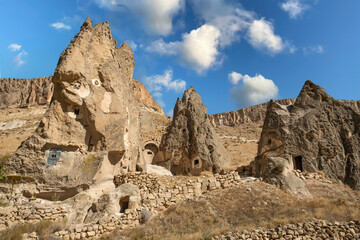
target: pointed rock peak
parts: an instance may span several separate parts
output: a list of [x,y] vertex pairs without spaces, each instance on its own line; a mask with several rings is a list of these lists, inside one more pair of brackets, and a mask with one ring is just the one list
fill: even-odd
[[88,16],[87,18],[83,24],[81,28],[81,30],[86,29],[91,29],[93,25],[92,21]]
[[320,103],[323,101],[328,101],[332,99],[332,97],[328,95],[326,91],[321,87],[309,80],[307,80],[304,85],[295,103],[295,106],[314,106],[315,103]]
[[125,42],[123,42],[119,49],[122,51],[126,52],[131,53],[132,56],[133,54],[133,52],[130,46]]
[[194,88],[192,85],[190,88],[185,91],[183,96],[182,101],[186,102],[190,100],[192,100],[199,99],[201,102],[201,98],[199,94]]

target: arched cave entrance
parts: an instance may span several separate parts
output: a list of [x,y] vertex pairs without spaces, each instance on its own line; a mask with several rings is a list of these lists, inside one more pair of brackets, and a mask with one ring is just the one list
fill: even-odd
[[144,155],[146,163],[151,164],[153,162],[154,156],[158,153],[159,149],[157,145],[155,143],[151,142],[149,143],[147,143],[144,148],[145,148],[144,153]]
[[303,169],[302,156],[300,155],[296,156],[293,156],[293,161],[294,169],[296,170],[300,170],[302,173]]
[[120,209],[120,213],[125,213],[125,210],[128,209],[129,205],[129,196],[124,196],[126,197],[121,197],[119,201]]

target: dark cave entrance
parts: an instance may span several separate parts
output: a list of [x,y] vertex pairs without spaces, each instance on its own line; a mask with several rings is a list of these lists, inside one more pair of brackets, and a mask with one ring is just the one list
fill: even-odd
[[121,197],[119,202],[120,206],[120,213],[124,213],[127,208],[128,210],[129,204],[129,196],[124,196],[126,197]]
[[302,172],[303,170],[302,157],[300,154],[299,156],[295,156],[293,157],[294,169],[296,170],[300,170]]

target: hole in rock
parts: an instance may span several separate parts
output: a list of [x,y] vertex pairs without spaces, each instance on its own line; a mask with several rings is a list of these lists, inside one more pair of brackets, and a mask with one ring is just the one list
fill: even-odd
[[194,165],[198,165],[199,164],[199,160],[197,159],[195,160],[194,161]]
[[80,111],[80,109],[74,109],[74,113],[75,115],[79,115]]
[[268,139],[268,144],[269,146],[272,142],[272,140],[270,139]]
[[302,156],[301,155],[293,157],[294,167],[295,170],[298,170],[303,171],[302,158]]
[[129,204],[129,196],[124,196],[126,197],[121,197],[119,201],[120,207],[120,213],[124,213],[127,208],[128,210]]

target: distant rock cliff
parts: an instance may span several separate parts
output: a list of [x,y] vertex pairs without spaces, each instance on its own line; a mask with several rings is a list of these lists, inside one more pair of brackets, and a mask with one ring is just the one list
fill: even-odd
[[[220,125],[229,126],[237,126],[241,124],[248,123],[263,123],[265,116],[267,107],[267,103],[261,104],[245,108],[235,111],[210,115],[209,114],[209,119],[213,126],[216,127]],[[295,103],[295,99],[283,99],[281,100],[277,100],[276,102],[283,105],[291,105]]]
[[[48,77],[44,77],[29,79],[5,78],[0,79],[0,108],[17,107],[28,107],[40,105],[47,105],[50,103],[53,93],[54,88],[53,81],[53,75]],[[154,110],[157,112],[164,114],[164,113],[160,106],[158,105],[142,83],[133,78],[133,87],[132,87],[135,98],[139,103],[140,105]]]
[[38,105],[45,105],[49,104],[53,93],[53,89],[52,76],[48,77],[45,77],[29,79],[22,79],[6,78],[0,79],[0,108],[15,107],[26,107]]

